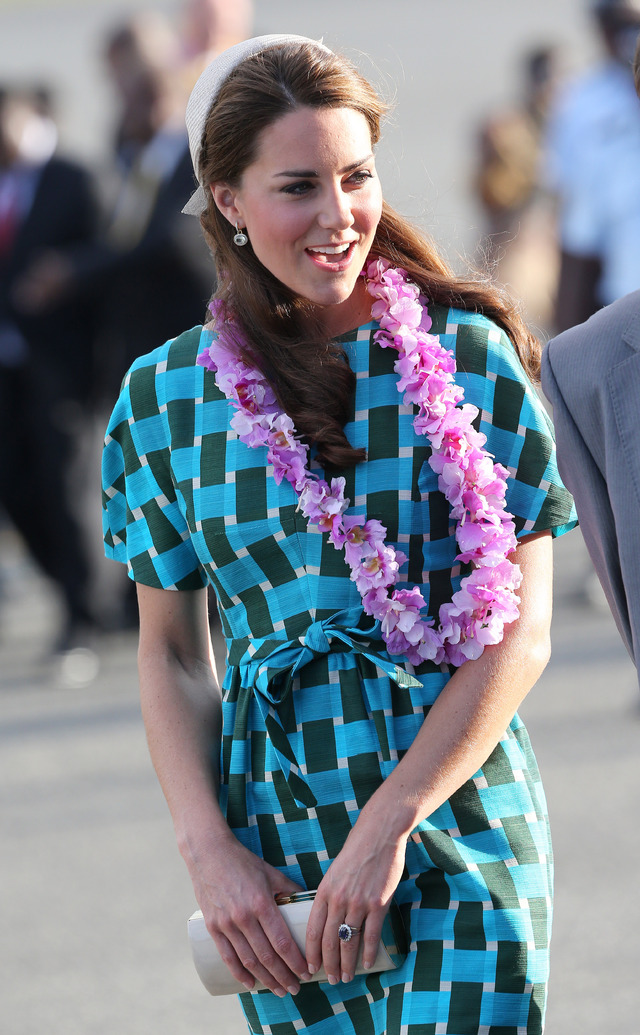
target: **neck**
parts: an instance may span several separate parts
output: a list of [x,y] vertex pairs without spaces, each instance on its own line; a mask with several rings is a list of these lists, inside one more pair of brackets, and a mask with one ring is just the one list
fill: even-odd
[[364,279],[359,277],[350,297],[343,302],[332,306],[317,307],[313,312],[328,338],[335,338],[371,320],[371,298],[367,291]]

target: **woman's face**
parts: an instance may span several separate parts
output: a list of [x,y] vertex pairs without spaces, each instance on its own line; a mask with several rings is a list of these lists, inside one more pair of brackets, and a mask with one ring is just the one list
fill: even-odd
[[287,114],[262,132],[256,160],[245,170],[238,190],[219,183],[212,188],[217,205],[230,222],[245,228],[256,256],[271,273],[291,290],[322,308],[321,316],[329,333],[340,334],[368,318],[370,303],[359,274],[368,255],[381,214],[382,194],[375,168],[369,126],[363,115],[349,108],[302,108]]

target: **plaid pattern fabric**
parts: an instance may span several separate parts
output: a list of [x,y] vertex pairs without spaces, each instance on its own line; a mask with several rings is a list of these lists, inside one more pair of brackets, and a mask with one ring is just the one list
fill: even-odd
[[[308,888],[315,888],[341,847],[361,808],[408,748],[450,674],[445,666],[395,667],[367,620],[343,557],[297,511],[293,488],[275,483],[263,449],[248,449],[229,428],[230,409],[210,373],[194,363],[198,351],[211,337],[198,328],[135,362],[109,424],[104,457],[106,553],[128,564],[133,579],[172,590],[214,584],[229,649],[223,688],[222,801],[230,827],[246,846]],[[551,902],[551,854],[543,791],[526,732],[517,715],[483,768],[413,833],[407,845],[406,870],[397,892],[411,941],[410,955],[399,971],[357,978],[347,986],[312,985],[283,1001],[267,992],[241,996],[251,1031],[274,1035],[353,1033],[357,1035],[531,1035],[542,1032]],[[453,593],[465,571],[455,560],[454,526],[427,459],[429,443],[412,430],[413,408],[402,406],[391,353],[372,342],[373,323],[344,338],[345,351],[358,379],[348,433],[351,443],[367,448],[368,461],[344,473],[351,511],[384,522],[388,540],[409,556],[402,578],[421,587],[432,614]],[[432,307],[433,330],[455,354],[466,401],[476,404],[489,451],[510,470],[507,504],[521,534],[550,528],[557,535],[576,524],[571,499],[558,478],[550,423],[503,333],[482,316]]]

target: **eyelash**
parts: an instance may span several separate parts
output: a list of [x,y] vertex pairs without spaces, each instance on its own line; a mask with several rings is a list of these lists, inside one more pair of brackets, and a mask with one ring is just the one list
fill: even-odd
[[[298,196],[302,196],[315,187],[315,183],[311,181],[300,181],[288,185],[282,188],[282,192],[289,195]],[[357,170],[347,179],[346,183],[361,187],[368,179],[373,179],[373,173],[367,170]]]

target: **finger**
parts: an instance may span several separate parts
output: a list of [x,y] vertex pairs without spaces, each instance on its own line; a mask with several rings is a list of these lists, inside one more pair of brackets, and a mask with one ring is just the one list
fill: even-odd
[[365,927],[365,918],[361,920],[346,920],[338,929],[338,934],[340,950],[340,976],[342,981],[346,983],[352,980],[354,976],[359,952],[363,939],[363,931]]
[[316,898],[308,919],[305,950],[307,967],[310,974],[316,974],[322,965],[322,941],[327,915],[327,905],[324,900]]
[[[268,963],[270,959],[268,950],[258,938],[258,945],[252,944],[241,931],[236,931],[233,937],[233,943],[232,947],[236,955],[241,971],[248,975],[248,980],[242,981],[250,992],[254,989],[256,980],[280,997],[284,997],[289,990],[286,986],[280,983],[269,969],[263,964],[262,960]],[[234,976],[236,972],[230,967]]]
[[341,979],[341,942],[337,932],[344,921],[345,910],[338,913],[331,909],[328,913],[322,939],[322,959],[329,984],[337,984]]
[[280,871],[272,867],[273,877],[270,882],[273,889],[274,898],[279,895],[289,896],[307,891],[306,889],[289,878]]
[[370,913],[367,917],[362,934],[362,962],[365,969],[371,969],[375,962],[378,951],[384,918],[386,911],[376,911]]
[[[245,985],[248,991],[252,991],[255,986],[255,979],[252,973],[243,965],[237,952],[234,946],[225,935],[216,931],[212,935],[218,949],[221,958],[235,979]],[[249,958],[248,952],[245,958]]]
[[277,960],[283,966],[279,969],[290,977],[289,983],[286,987],[290,987],[292,978],[295,984],[300,980],[308,980],[310,975],[305,957],[298,947],[279,909],[274,905],[265,917],[259,917],[265,936],[277,955]]
[[[291,936],[288,928],[279,910],[272,915],[277,918],[274,928],[270,926],[268,918],[263,925],[271,938],[287,939],[280,953],[288,966],[298,976],[301,981],[308,981],[311,976],[308,970],[306,959]],[[279,870],[265,863],[264,866],[270,881],[274,897],[277,901],[280,896],[286,898],[307,890],[289,878]]]
[[[259,915],[243,913],[229,920],[222,933],[227,938],[236,954],[241,968],[276,994],[282,997],[288,993],[295,995],[299,991],[300,983],[297,976],[284,961],[280,955],[280,951],[286,951],[293,939],[275,904],[269,903],[269,910],[277,915],[276,934],[268,935],[261,924]],[[306,962],[293,942],[300,961],[301,970],[306,973]],[[246,984],[246,978],[239,977]]]
[[[274,983],[287,990],[293,997],[300,991],[300,979],[297,974],[307,975],[307,961],[298,948],[289,929],[277,907],[273,905],[267,919],[255,916],[251,922],[243,924],[243,933],[257,956],[259,965],[269,974],[269,980],[264,982],[269,988],[273,988]],[[286,961],[291,960],[292,966]]]

